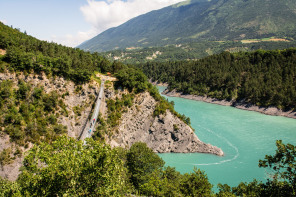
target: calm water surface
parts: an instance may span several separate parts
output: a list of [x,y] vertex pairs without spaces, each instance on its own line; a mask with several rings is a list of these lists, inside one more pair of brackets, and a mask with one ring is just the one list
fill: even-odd
[[[212,104],[196,101],[181,98],[167,97],[169,101],[174,101],[176,111],[191,118],[191,124],[200,140],[222,148],[226,156],[220,157],[208,154],[195,153],[185,154],[170,153],[160,154],[166,163],[166,165],[173,166],[179,171],[183,173],[192,171],[195,166],[205,171],[211,183],[215,185],[219,183],[226,183],[232,186],[236,186],[241,182],[248,182],[254,179],[265,181],[270,175],[270,171],[262,168],[257,167],[259,159],[264,159],[265,154],[274,154],[276,149],[275,141],[281,139],[285,143],[289,143],[296,144],[296,119],[264,115],[256,112],[241,110],[231,107]],[[160,92],[166,87],[159,87]]]

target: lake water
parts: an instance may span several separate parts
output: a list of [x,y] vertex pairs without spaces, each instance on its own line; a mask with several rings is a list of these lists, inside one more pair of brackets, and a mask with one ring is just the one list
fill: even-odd
[[[174,101],[176,111],[191,118],[191,124],[194,129],[196,134],[203,142],[211,144],[221,148],[226,155],[222,157],[208,154],[194,153],[185,154],[171,153],[160,154],[166,163],[166,165],[172,166],[182,173],[188,172],[192,172],[194,167],[200,168],[206,172],[211,183],[215,185],[219,183],[228,184],[231,186],[236,186],[241,182],[249,182],[255,179],[265,181],[270,175],[271,171],[258,167],[259,159],[264,159],[266,154],[274,155],[276,148],[275,142],[280,139],[285,143],[290,143],[296,145],[296,119],[264,115],[260,113],[241,110],[232,107],[224,106],[174,97],[166,97],[170,101]],[[160,92],[166,87],[159,87]]]

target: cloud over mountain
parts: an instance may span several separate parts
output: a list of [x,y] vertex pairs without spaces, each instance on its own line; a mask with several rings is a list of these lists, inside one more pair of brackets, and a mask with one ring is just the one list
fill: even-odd
[[185,0],[109,0],[103,1],[87,0],[88,4],[80,8],[84,16],[86,21],[90,23],[97,31],[99,33],[109,28],[117,26],[129,20],[130,19],[153,10],[159,9],[179,2],[184,1]]

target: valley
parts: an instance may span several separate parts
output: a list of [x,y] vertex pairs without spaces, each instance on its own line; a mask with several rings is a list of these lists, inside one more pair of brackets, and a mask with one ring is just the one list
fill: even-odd
[[[1,7],[0,22],[0,196],[129,196],[133,197],[148,196],[212,196],[216,197],[235,196],[296,196],[296,81],[296,5],[294,0],[173,0],[177,4],[171,5],[164,1],[155,0],[147,2],[126,0],[110,1],[104,0],[60,2],[33,2],[29,0],[20,9],[7,2],[3,2],[9,12]],[[3,18],[2,14],[9,16],[10,12],[22,17],[15,19],[29,26],[27,30],[7,25],[13,18]],[[39,34],[30,34],[37,27]],[[38,39],[30,35],[38,35]],[[14,2],[16,6],[22,3]],[[29,19],[25,17],[36,15]],[[84,22],[80,19],[83,14]],[[152,9],[159,6],[158,10]]]
[[225,41],[193,42],[180,44],[161,46],[163,47],[146,47],[130,48],[114,50],[100,53],[104,57],[111,61],[120,61],[127,64],[139,65],[144,64],[148,62],[154,62],[183,61],[195,61],[207,57],[207,56],[221,53],[224,51],[228,51],[232,53],[243,52],[250,52],[261,49],[266,50],[281,50],[289,48],[296,46],[296,42],[292,40],[286,41],[283,39],[279,39],[268,38],[264,39],[254,39],[235,41]]
[[87,51],[98,52],[102,52],[116,50],[122,50],[128,48],[139,48],[160,47],[203,42],[209,48],[212,42],[221,41],[231,42],[238,41],[244,41],[252,39],[264,40],[271,37],[293,41],[296,39],[295,34],[295,25],[294,21],[296,20],[295,3],[290,0],[277,1],[257,0],[243,1],[245,0],[213,0],[209,1],[203,0],[192,0],[187,3],[174,5],[136,17],[117,27],[111,28],[78,46],[78,47]]

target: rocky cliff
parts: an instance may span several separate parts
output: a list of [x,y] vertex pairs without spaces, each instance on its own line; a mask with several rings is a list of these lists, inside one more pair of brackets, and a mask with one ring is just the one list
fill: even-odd
[[[58,109],[57,115],[57,122],[67,127],[67,131],[69,136],[76,138],[80,135],[81,130],[85,122],[88,117],[97,92],[99,87],[95,81],[92,81],[91,83],[79,86],[76,85],[72,82],[59,77],[53,77],[49,79],[44,73],[39,75],[31,74],[24,75],[23,73],[12,73],[7,72],[3,73],[0,73],[0,83],[5,80],[9,80],[13,82],[15,87],[16,87],[19,80],[22,80],[34,87],[44,87],[45,94],[55,90],[60,95],[64,95],[62,100],[65,105],[66,114],[61,113],[62,109]],[[17,157],[7,165],[1,165],[0,172],[0,176],[6,178],[10,180],[15,180],[19,173],[19,168],[22,164],[23,156]],[[19,146],[15,143],[11,141],[10,136],[5,133],[5,128],[1,128],[0,135],[0,154],[4,149],[11,148],[12,150],[11,157],[14,157],[13,151]],[[19,147],[24,153],[34,145],[30,142],[27,147]],[[79,109],[79,110],[75,112],[74,108]]]
[[[147,143],[148,147],[152,148],[156,152],[162,153],[167,152],[176,152],[181,153],[196,152],[216,154],[222,156],[224,151],[214,146],[201,142],[190,127],[174,115],[168,110],[162,115],[154,117],[153,113],[157,103],[153,97],[148,92],[135,95],[132,106],[123,112],[119,123],[117,127],[114,131],[112,137],[105,137],[106,141],[114,147],[119,146],[128,148],[134,143],[139,141]],[[13,88],[17,89],[20,80],[30,84],[32,88],[37,87],[42,87],[45,93],[56,91],[65,105],[63,110],[58,104],[55,114],[58,123],[67,127],[67,131],[68,135],[75,138],[79,137],[81,131],[91,112],[92,106],[99,89],[98,82],[92,81],[87,84],[77,86],[72,82],[59,77],[47,77],[44,73],[39,75],[34,74],[12,73],[6,72],[0,74],[0,82],[7,80],[13,81]],[[16,149],[20,149],[24,153],[32,147],[33,143],[28,141],[25,146],[21,146],[11,140],[4,126],[0,131],[0,154],[6,149],[10,149],[13,151],[8,153],[12,159],[11,162],[1,165],[0,172],[0,176],[11,180],[15,180],[20,172],[19,169],[22,165],[23,158],[22,154],[15,156]],[[114,98],[120,94],[130,94],[126,91],[120,90],[114,91],[110,82],[105,92],[106,100],[104,97],[103,101]],[[106,102],[102,103],[101,112],[106,118],[108,114]]]
[[191,128],[178,118],[175,116],[168,110],[162,115],[154,117],[153,114],[155,107],[157,103],[153,97],[146,92],[136,95],[133,106],[126,111],[122,116],[120,124],[117,132],[113,134],[112,138],[109,139],[109,143],[113,146],[129,147],[134,143],[139,141],[144,142],[154,151],[160,153],[172,152],[179,153],[184,153],[195,152],[217,154],[215,155],[223,156],[223,152],[221,149],[211,145],[200,141]]

